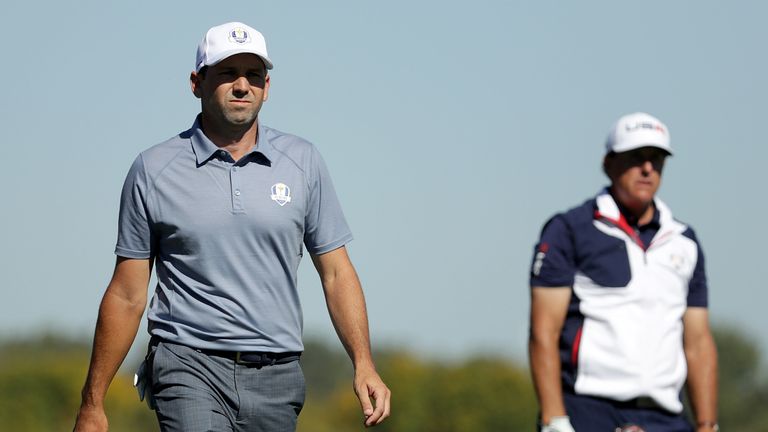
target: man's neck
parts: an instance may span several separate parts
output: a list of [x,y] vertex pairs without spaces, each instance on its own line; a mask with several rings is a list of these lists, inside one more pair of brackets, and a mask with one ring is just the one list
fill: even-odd
[[627,209],[633,217],[635,222],[635,225],[639,227],[644,226],[650,223],[653,219],[655,212],[655,207],[653,203],[651,203],[644,208],[644,209],[633,211],[627,208]]
[[622,202],[616,194],[611,189],[611,194],[618,206],[620,211],[625,217],[630,225],[637,226],[643,226],[648,224],[653,220],[655,212],[655,204],[651,201],[650,203],[633,206],[628,205]]
[[215,123],[202,116],[201,121],[201,127],[204,133],[216,146],[229,152],[236,161],[250,152],[256,144],[258,137],[258,120],[253,121],[250,125],[245,125],[241,128],[227,127],[229,128],[220,127]]

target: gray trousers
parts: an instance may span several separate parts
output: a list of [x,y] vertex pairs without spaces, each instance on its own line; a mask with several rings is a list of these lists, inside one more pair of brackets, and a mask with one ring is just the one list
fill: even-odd
[[155,400],[157,417],[162,432],[295,432],[298,416],[303,406],[305,397],[305,380],[298,361],[257,368],[235,363],[232,359],[207,355],[186,346],[160,342],[150,355],[151,371],[151,390]]

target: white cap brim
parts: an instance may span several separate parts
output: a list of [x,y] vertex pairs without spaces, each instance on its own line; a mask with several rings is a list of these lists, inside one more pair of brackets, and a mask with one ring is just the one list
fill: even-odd
[[264,62],[266,69],[270,70],[273,69],[273,64],[269,58],[259,53],[247,50],[232,50],[218,53],[214,56],[208,58],[206,62],[201,62],[197,67],[196,71],[199,72],[199,70],[206,66],[213,66],[226,59],[232,56],[239,54],[247,53],[256,55]]

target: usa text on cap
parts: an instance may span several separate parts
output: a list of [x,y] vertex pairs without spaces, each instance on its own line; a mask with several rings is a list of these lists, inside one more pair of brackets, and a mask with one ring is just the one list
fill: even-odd
[[639,112],[623,116],[613,126],[608,135],[606,142],[606,152],[614,152],[618,153],[632,150],[643,147],[655,147],[667,151],[671,156],[672,150],[670,143],[670,137],[668,129],[661,121],[647,113]]

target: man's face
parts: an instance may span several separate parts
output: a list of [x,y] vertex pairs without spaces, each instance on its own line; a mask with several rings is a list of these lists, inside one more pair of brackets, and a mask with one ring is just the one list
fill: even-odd
[[193,92],[201,101],[203,116],[222,126],[239,126],[251,124],[257,117],[263,102],[268,98],[269,80],[266,68],[262,60],[257,55],[244,53],[229,57],[217,64],[207,68],[203,74],[193,72],[190,78]]
[[612,182],[612,188],[617,199],[624,205],[630,208],[643,208],[651,203],[661,183],[661,175],[666,157],[668,153],[663,150],[653,147],[644,147],[630,151],[610,154],[605,157],[604,164],[605,171]]

